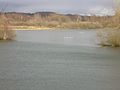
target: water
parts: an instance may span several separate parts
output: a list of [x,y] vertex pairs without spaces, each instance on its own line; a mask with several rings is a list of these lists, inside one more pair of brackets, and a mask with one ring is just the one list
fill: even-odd
[[1,41],[0,44],[0,90],[120,90],[120,57],[119,52],[120,54],[120,48],[109,48],[105,47],[105,48],[98,47],[94,44],[96,40],[94,36],[96,31],[84,31],[86,30],[79,31],[75,30],[67,31],[61,30],[63,31],[18,31],[17,33],[18,35],[15,41]]
[[42,43],[57,44],[72,45],[76,45],[81,46],[79,45],[86,46],[96,46],[96,42],[97,44],[96,40],[95,36],[96,36],[95,30],[56,30],[48,31],[44,30],[46,31],[18,31],[18,32],[17,36],[18,35],[16,39],[18,41],[33,42]]

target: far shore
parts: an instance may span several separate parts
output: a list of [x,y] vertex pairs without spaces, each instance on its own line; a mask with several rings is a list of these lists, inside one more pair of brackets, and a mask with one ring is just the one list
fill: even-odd
[[[50,30],[59,29],[57,30],[62,29],[68,30],[69,29],[69,30],[72,29],[79,29],[77,30],[81,29],[90,30],[92,29],[90,28],[64,28],[58,27],[60,28],[52,27],[53,28],[48,27],[44,27],[32,26],[11,26],[12,30],[17,30],[15,31],[20,30],[27,30],[25,31],[29,30],[27,31],[31,30],[35,31],[33,30]],[[115,31],[115,28],[93,28],[92,31],[93,29],[96,30],[105,30],[103,29],[107,30],[111,30],[114,29]]]
[[43,27],[31,26],[12,26],[12,28],[11,26],[12,30],[49,30],[54,28]]

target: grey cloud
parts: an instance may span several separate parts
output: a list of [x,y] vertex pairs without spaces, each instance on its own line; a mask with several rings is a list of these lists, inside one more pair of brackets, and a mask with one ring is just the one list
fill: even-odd
[[6,11],[16,11],[20,8],[26,7],[27,5],[26,4],[22,4],[8,1],[0,1],[0,10],[2,10],[2,9]]
[[101,7],[104,8],[111,9],[113,5],[113,0],[19,0],[21,1],[13,0],[2,0],[0,1],[0,7],[1,9],[1,5],[5,5],[3,4],[1,4],[2,2],[3,3],[3,2],[8,4],[9,8],[7,8],[7,11],[14,11],[29,12],[45,11],[55,11],[65,13],[84,13],[89,12],[89,8],[90,9]]

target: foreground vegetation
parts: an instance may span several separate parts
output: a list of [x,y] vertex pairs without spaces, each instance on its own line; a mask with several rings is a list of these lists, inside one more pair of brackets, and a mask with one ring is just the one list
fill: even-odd
[[3,15],[1,15],[0,18],[0,40],[9,40],[13,39],[13,38],[15,35],[15,31],[12,30],[9,26],[10,24],[6,17]]
[[116,7],[115,10],[115,15],[113,17],[106,21],[102,21],[103,24],[106,25],[107,28],[109,28],[109,29],[105,29],[98,32],[97,35],[100,41],[100,45],[105,46],[120,47],[120,7]]
[[108,29],[104,30],[98,31],[97,35],[100,42],[99,44],[103,46],[107,46],[116,47],[120,47],[120,30],[117,30]]

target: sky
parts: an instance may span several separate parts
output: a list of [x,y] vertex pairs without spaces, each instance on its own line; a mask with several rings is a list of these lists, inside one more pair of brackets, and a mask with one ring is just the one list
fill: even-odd
[[49,11],[50,11],[62,13],[80,14],[95,14],[102,15],[113,14],[113,0],[0,0],[0,10],[2,10],[12,12],[32,12],[30,13],[34,12]]

